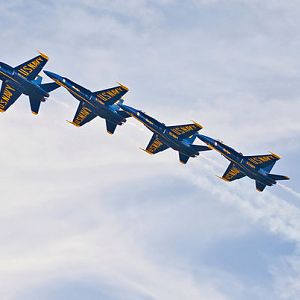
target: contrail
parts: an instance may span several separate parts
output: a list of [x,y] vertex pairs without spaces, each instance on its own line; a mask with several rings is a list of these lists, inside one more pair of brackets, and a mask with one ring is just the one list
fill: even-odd
[[296,191],[295,191],[291,188],[284,185],[280,183],[277,183],[278,185],[279,186],[283,189],[288,192],[294,196],[298,198],[300,198],[300,193]]
[[66,108],[70,108],[71,106],[70,105],[60,101],[56,100],[56,98],[55,97],[51,95],[48,99],[51,101],[52,101]]
[[207,157],[205,156],[199,155],[199,157],[209,162],[216,167],[217,167],[221,170],[225,169],[224,168],[224,166],[215,160]]
[[[199,171],[198,167],[196,167],[194,172],[186,172],[184,175],[184,179],[188,179],[199,188],[211,194],[219,201],[227,205],[236,207],[251,219],[268,227],[271,232],[281,234],[293,241],[300,243],[300,209],[296,204],[281,198],[273,194],[272,191],[266,191],[263,193],[258,193],[254,190],[249,189],[249,186],[242,182],[238,185],[217,184],[208,174],[210,173],[207,164],[203,164],[204,168]],[[299,193],[291,191],[296,197],[300,197]],[[216,169],[214,166],[210,171]]]
[[[205,157],[200,155],[199,157],[200,157],[208,162],[213,165],[214,169],[214,171],[217,171],[216,166],[219,169],[224,169],[224,168],[220,163],[213,159]],[[288,192],[295,197],[299,198],[300,200],[300,193],[296,191],[291,188],[286,186],[281,183],[277,182],[277,185],[281,187],[283,189]]]
[[137,125],[130,120],[127,122],[130,126],[132,126],[138,129],[143,132],[146,132],[146,129],[144,127],[140,126]]

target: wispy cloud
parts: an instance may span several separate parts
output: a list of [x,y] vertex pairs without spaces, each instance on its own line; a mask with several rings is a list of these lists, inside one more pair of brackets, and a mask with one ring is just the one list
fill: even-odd
[[[203,154],[206,159],[194,159],[186,166],[178,165],[177,152],[167,151],[156,156],[148,156],[137,148],[148,143],[151,133],[132,120],[120,128],[113,137],[106,135],[103,120],[98,119],[78,129],[64,121],[73,118],[78,102],[64,90],[57,90],[42,107],[38,118],[31,117],[27,100],[24,96],[7,112],[1,115],[1,205],[0,296],[5,299],[69,299],[75,284],[78,298],[85,296],[112,299],[295,299],[299,291],[298,259],[300,219],[296,195],[300,173],[297,169],[300,131],[298,117],[300,104],[298,76],[300,47],[298,41],[300,4],[283,1],[119,1],[30,1],[17,0],[1,4],[1,60],[16,65],[34,55],[35,48],[44,51],[51,57],[46,69],[62,74],[93,90],[105,88],[119,81],[129,86],[130,91],[125,98],[129,104],[140,108],[169,124],[182,123],[194,118],[203,124],[205,133],[224,140],[242,151],[257,153],[270,150],[286,155],[276,167],[294,178],[285,186],[294,196],[276,186],[261,194],[255,192],[253,183],[247,180],[226,184],[215,178],[214,173],[222,174],[227,164],[214,153]],[[264,268],[254,270],[255,277],[247,268],[230,269],[220,262],[213,264],[206,257],[222,256],[225,244],[237,245],[230,250],[237,264],[243,265],[247,259],[240,255],[239,247],[248,236],[260,251]],[[274,239],[274,246],[285,250],[268,249],[259,240],[265,238]],[[253,254],[248,260],[255,265],[257,257]]]

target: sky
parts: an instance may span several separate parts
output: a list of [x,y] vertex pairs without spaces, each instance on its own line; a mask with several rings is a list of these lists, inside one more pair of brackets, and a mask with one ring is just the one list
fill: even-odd
[[202,133],[219,139],[247,155],[262,154],[272,151],[283,156],[271,172],[290,176],[291,180],[258,193],[252,180],[246,178],[230,183],[219,180],[215,175],[222,175],[229,163],[216,152],[204,153],[184,166],[178,162],[178,154],[171,149],[151,157],[138,149],[147,145],[152,134],[135,120],[129,120],[111,136],[106,133],[104,121],[98,118],[78,129],[65,121],[72,120],[79,102],[63,89],[55,90],[46,103],[42,103],[39,116],[32,116],[27,98],[23,96],[6,112],[0,115],[1,140],[0,171],[1,185],[0,206],[0,298],[7,300],[61,300],[65,299],[148,300],[253,300],[297,300],[300,293],[300,170],[299,166],[300,132],[300,1],[266,0],[160,0],[114,0],[8,1],[0,0],[0,60],[15,66],[37,55],[36,49],[46,53],[50,58],[45,69],[69,78],[93,91],[109,88],[119,81],[130,88],[124,98],[126,104],[145,111],[168,125],[189,123],[192,118],[203,125]]

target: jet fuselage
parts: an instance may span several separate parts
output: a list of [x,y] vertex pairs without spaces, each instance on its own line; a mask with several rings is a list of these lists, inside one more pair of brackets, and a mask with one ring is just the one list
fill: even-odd
[[159,138],[163,143],[177,151],[178,151],[188,156],[193,157],[199,155],[199,151],[195,150],[188,141],[186,141],[183,139],[179,139],[177,135],[172,131],[164,124],[143,112],[144,111],[137,110],[129,106],[121,104],[121,108],[133,117],[143,124],[151,131],[159,136]]
[[83,87],[69,79],[48,71],[43,71],[58,84],[68,90],[77,100],[82,101],[88,105],[92,108],[94,113],[101,117],[105,119],[113,120],[116,124],[121,125],[127,120],[118,114],[118,106],[114,105],[106,105],[101,99],[97,97],[89,90]]
[[232,148],[219,141],[209,137],[199,134],[198,135],[199,139],[205,143],[211,148],[217,151],[227,159],[234,164],[239,167],[242,173],[247,176],[263,184],[270,186],[276,184],[276,180],[270,177],[268,172],[264,169],[256,166],[252,163],[243,155]]
[[29,80],[23,76],[13,68],[10,66],[6,64],[1,62],[0,65],[0,79],[7,82],[19,91],[24,94],[29,96],[32,95],[37,96],[42,98],[46,98],[49,97],[49,93],[43,90],[39,84],[38,84],[33,80]]

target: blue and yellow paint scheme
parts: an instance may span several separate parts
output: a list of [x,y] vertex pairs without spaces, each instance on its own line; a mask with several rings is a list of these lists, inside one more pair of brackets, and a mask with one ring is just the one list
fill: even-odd
[[122,96],[128,92],[128,88],[121,84],[112,88],[94,92],[92,92],[67,78],[48,71],[43,72],[52,79],[57,84],[65,88],[80,102],[73,121],[67,121],[77,127],[80,127],[89,122],[98,116],[106,120],[106,126],[108,134],[113,134],[118,124],[121,125],[126,122],[126,118],[131,117],[116,104],[123,102]]
[[198,156],[200,151],[212,150],[208,146],[193,145],[197,133],[202,127],[201,125],[195,122],[188,124],[183,125],[167,126],[142,111],[129,106],[122,104],[118,105],[127,113],[133,117],[146,126],[149,130],[153,132],[153,135],[146,149],[141,149],[150,154],[155,154],[165,150],[171,148],[179,152],[179,159],[181,163],[186,164],[189,158]]
[[261,192],[265,189],[266,186],[271,186],[275,184],[277,180],[289,180],[289,177],[283,175],[269,174],[275,164],[280,158],[280,156],[276,154],[272,153],[264,155],[246,156],[236,151],[232,148],[219,141],[207,136],[198,134],[197,137],[202,141],[209,147],[217,151],[227,159],[230,161],[230,164],[225,172],[221,178],[225,181],[233,181],[247,176],[256,181],[256,189]]
[[38,114],[41,102],[45,102],[49,96],[49,92],[59,87],[56,83],[50,83],[42,84],[42,77],[38,75],[48,61],[48,57],[39,51],[39,55],[24,63],[16,67],[12,67],[0,61],[0,79],[3,81],[0,94],[0,112],[5,112],[22,94],[29,95],[31,110],[34,115]]

